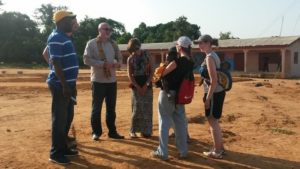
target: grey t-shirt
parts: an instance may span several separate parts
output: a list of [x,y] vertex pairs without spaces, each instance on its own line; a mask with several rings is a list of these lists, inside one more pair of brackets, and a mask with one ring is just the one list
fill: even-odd
[[[216,53],[212,51],[212,52],[207,55],[203,63],[203,65],[207,65],[207,59],[208,57],[212,57],[215,62],[217,70],[219,68],[220,68],[221,63],[220,59]],[[218,83],[214,92],[215,93],[216,93],[220,92],[224,90],[222,86]],[[208,93],[209,87],[209,86],[206,82],[205,80],[203,84],[204,88],[204,92],[207,93]]]

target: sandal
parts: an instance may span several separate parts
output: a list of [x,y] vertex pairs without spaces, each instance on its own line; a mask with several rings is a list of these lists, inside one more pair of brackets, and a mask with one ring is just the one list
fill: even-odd
[[210,151],[208,152],[203,152],[204,155],[211,158],[218,159],[222,159],[223,158],[222,153],[223,152],[218,153],[214,151]]
[[132,133],[134,132],[130,133],[129,134],[130,138],[137,138],[137,137],[136,133]]

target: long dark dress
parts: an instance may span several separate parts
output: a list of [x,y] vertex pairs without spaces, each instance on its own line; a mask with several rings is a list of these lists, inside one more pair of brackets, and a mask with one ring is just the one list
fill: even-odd
[[[148,88],[144,96],[140,96],[136,88],[132,88],[132,119],[131,128],[130,130],[132,133],[139,132],[145,135],[151,135],[153,126],[152,122],[153,114],[153,91],[152,87],[148,87]],[[149,65],[149,59],[148,55],[144,52],[141,56],[132,57],[130,65],[132,70],[133,76],[137,84],[141,87],[145,85],[146,84],[151,72],[150,73],[151,65]]]

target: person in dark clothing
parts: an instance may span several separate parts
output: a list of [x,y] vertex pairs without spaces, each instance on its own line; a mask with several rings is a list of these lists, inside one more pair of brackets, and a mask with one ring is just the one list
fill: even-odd
[[[169,91],[169,87],[168,87],[176,77],[175,77],[170,74],[163,77],[161,75],[157,75],[159,79],[155,83],[157,87],[161,88],[161,89],[166,91],[169,98],[172,99],[173,96],[172,95]],[[165,62],[161,67],[157,68],[156,72],[160,71],[157,69],[163,69],[161,73],[162,73],[169,64],[177,59],[178,59],[178,54],[176,48],[176,46],[170,48],[166,57],[166,61]]]

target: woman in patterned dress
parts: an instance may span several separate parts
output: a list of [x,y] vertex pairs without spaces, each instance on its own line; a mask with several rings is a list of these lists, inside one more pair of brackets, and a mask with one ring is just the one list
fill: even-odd
[[128,44],[128,50],[130,54],[129,58],[127,60],[127,66],[128,76],[131,84],[132,92],[132,117],[131,122],[130,137],[133,138],[137,137],[136,133],[139,132],[141,133],[142,137],[151,137],[153,124],[152,125],[153,109],[153,97],[152,82],[151,82],[153,74],[152,62],[146,51],[141,50],[141,45],[140,41],[136,38],[132,38]]

